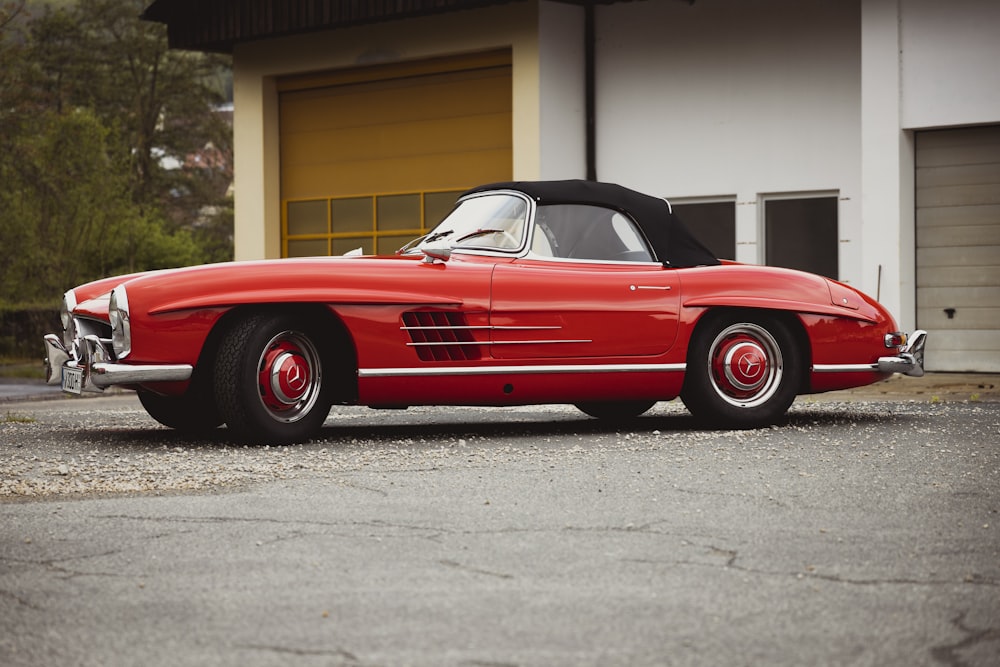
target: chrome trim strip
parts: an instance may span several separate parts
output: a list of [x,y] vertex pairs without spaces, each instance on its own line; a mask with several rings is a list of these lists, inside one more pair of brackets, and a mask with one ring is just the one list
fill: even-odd
[[443,346],[466,346],[489,345],[508,345],[512,344],[517,345],[540,344],[567,343],[592,343],[594,340],[586,339],[565,339],[563,340],[526,340],[504,341],[444,341],[412,342],[406,343],[407,346],[414,347]]
[[439,325],[417,326],[407,326],[400,326],[400,330],[404,331],[425,330],[485,330],[493,328],[486,325]]
[[441,376],[456,375],[460,376],[479,375],[565,374],[584,373],[675,372],[682,372],[686,370],[686,363],[674,364],[623,364],[555,365],[487,366],[471,367],[467,366],[419,368],[386,368],[358,369],[358,378],[432,376]]
[[488,325],[430,325],[426,326],[401,326],[400,330],[408,331],[415,330],[517,330],[550,330],[561,329],[561,327],[552,325],[538,326]]
[[[530,260],[564,263],[589,264],[606,264],[629,265],[636,267],[658,268],[663,269],[663,264],[655,259],[645,260],[605,260],[584,258],[564,257],[556,257],[537,254],[529,251],[525,258]],[[644,234],[642,239],[646,240]]]
[[872,364],[813,364],[812,371],[818,373],[838,373],[878,371],[878,366],[877,362]]

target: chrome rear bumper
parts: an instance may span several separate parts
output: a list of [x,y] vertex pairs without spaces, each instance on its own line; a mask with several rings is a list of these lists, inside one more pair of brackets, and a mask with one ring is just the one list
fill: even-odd
[[877,365],[877,369],[881,372],[901,373],[913,377],[920,377],[924,375],[924,350],[927,334],[925,330],[915,330],[901,351],[895,356],[879,357]]
[[68,393],[100,392],[112,385],[125,385],[158,382],[185,381],[191,378],[193,366],[185,364],[167,364],[147,365],[114,363],[103,341],[97,336],[89,335],[78,341],[68,350],[59,337],[53,334],[49,334],[44,337],[46,352],[45,362],[46,370],[46,382],[51,385],[61,385]]
[[874,363],[852,364],[814,364],[812,370],[816,373],[851,373],[876,371],[882,373],[900,373],[908,376],[919,377],[924,376],[924,349],[927,333],[922,330],[916,330],[908,337],[906,345],[900,349],[896,355],[881,357]]

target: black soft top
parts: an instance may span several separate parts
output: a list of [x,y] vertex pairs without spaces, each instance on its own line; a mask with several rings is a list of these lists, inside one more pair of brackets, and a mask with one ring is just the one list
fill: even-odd
[[614,209],[631,217],[639,226],[652,246],[658,260],[672,267],[686,267],[706,265],[719,265],[719,261],[702,243],[697,240],[672,212],[666,199],[649,196],[616,184],[579,180],[561,180],[557,181],[537,181],[503,182],[483,185],[469,190],[463,195],[499,190],[511,190],[523,193],[533,199],[539,205],[564,204],[579,204],[600,206]]

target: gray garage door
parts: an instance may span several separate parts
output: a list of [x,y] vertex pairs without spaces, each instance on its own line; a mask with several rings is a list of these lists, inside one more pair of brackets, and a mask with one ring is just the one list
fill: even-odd
[[917,325],[930,333],[927,354],[927,369],[938,371],[1000,372],[1000,126],[979,127],[919,132],[916,137],[917,231]]

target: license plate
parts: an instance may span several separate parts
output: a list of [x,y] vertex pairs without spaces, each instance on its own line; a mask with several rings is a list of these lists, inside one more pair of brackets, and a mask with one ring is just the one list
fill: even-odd
[[62,390],[74,394],[81,394],[83,390],[83,369],[68,367],[62,368]]

